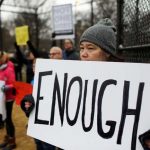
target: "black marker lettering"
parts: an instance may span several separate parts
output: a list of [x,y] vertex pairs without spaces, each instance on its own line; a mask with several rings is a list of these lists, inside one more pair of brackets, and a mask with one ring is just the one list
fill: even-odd
[[98,80],[94,80],[93,86],[92,99],[92,104],[91,113],[90,124],[87,128],[85,125],[85,118],[86,104],[87,89],[88,80],[85,80],[85,85],[84,92],[83,103],[82,118],[82,122],[83,130],[86,132],[90,131],[93,125],[94,116],[95,108],[95,104],[96,96],[97,86]]
[[49,121],[43,120],[38,119],[39,104],[39,101],[44,99],[43,98],[43,97],[40,96],[41,84],[42,78],[43,76],[52,75],[52,71],[48,71],[44,72],[39,72],[38,84],[37,97],[36,107],[35,114],[35,124],[45,124],[45,125],[49,124]]
[[[53,125],[54,123],[55,108],[56,98],[56,94],[58,99],[59,112],[61,121],[61,125],[63,125],[64,114],[65,106],[66,91],[67,85],[67,81],[68,75],[66,72],[64,76],[63,92],[63,98],[61,101],[61,96],[59,83],[58,78],[56,73],[54,84],[54,88],[53,93],[52,103],[51,116],[50,125]],[[61,102],[62,100],[62,104]]]
[[138,92],[137,99],[136,109],[128,109],[129,93],[130,82],[129,81],[125,81],[124,83],[123,100],[122,110],[122,114],[119,130],[118,135],[117,144],[121,144],[121,142],[124,126],[127,114],[128,115],[134,115],[135,117],[133,128],[132,139],[131,150],[136,150],[136,145],[137,133],[139,120],[141,107],[143,93],[144,87],[144,83],[140,83],[139,86]]
[[[66,106],[66,114],[67,120],[69,125],[73,126],[76,122],[78,117],[80,107],[82,92],[82,81],[81,77],[76,76],[78,77],[73,77],[70,82],[69,85],[67,93]],[[79,84],[79,95],[78,99],[77,110],[74,118],[72,121],[69,117],[69,107],[68,109],[69,105],[69,97],[71,88],[74,82],[78,82]]]
[[103,131],[102,126],[102,101],[105,90],[108,85],[113,85],[111,84],[116,85],[117,83],[117,81],[115,80],[107,80],[103,82],[100,89],[98,97],[98,105],[97,120],[97,128],[98,134],[102,137],[106,139],[111,138],[113,135],[115,130],[116,122],[114,121],[108,121],[107,120],[106,125],[110,126],[110,130],[106,133]]

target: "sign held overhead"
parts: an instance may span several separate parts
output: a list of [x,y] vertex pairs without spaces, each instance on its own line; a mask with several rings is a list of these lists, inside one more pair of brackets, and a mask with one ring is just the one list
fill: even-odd
[[74,30],[73,19],[72,4],[67,4],[63,5],[57,5],[52,7],[52,15],[53,21],[52,19],[53,25],[53,35],[54,39],[59,39],[74,38]]

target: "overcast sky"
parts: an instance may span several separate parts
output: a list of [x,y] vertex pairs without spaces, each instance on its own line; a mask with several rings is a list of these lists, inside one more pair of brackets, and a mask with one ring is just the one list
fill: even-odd
[[[68,3],[71,4],[69,3],[73,4],[73,8],[75,11],[75,9],[79,11],[87,10],[85,9],[88,7],[88,3],[87,6],[85,3],[84,5],[82,4],[86,2],[90,0],[47,0],[43,6],[44,7],[42,7],[38,10],[41,11],[46,12],[51,10],[52,5],[55,5],[68,4]],[[20,11],[20,9],[19,8],[9,7],[11,6],[6,6],[6,4],[13,5],[15,4],[11,3],[14,1],[11,0],[4,0],[4,4],[3,2],[4,5],[2,5],[1,10],[14,11],[14,12],[16,11]],[[11,13],[2,11],[2,19],[5,20],[9,20],[14,18],[12,17],[16,15],[15,13]],[[34,6],[35,6],[39,4],[45,0],[28,0],[33,3],[31,4]],[[20,0],[20,4],[16,4],[19,5],[23,5],[24,1],[29,1],[27,0]]]

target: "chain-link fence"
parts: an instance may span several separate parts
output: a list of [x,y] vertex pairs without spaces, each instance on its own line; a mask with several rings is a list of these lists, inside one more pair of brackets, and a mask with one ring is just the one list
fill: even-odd
[[117,37],[118,41],[117,44],[118,50],[126,50],[125,55],[133,61],[144,61],[144,59],[148,60],[149,59],[150,60],[150,14],[150,0],[118,0],[118,32]]
[[145,47],[150,46],[150,0],[120,0],[118,5],[119,9],[118,15],[119,23],[119,29],[118,27],[119,34],[118,32],[119,39],[118,44],[119,48],[126,48],[141,47]]

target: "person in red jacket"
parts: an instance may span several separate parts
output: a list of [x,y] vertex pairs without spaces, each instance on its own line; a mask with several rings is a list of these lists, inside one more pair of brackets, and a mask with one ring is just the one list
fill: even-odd
[[7,150],[12,149],[16,147],[15,136],[15,128],[12,119],[12,112],[13,104],[15,97],[15,90],[13,84],[13,83],[15,80],[15,74],[13,62],[9,61],[8,56],[6,52],[0,51],[0,80],[5,81],[5,84],[0,90],[5,93],[6,101],[6,116],[7,114],[6,121],[6,135],[5,135],[3,143],[0,144],[0,148],[3,148],[3,150]]

